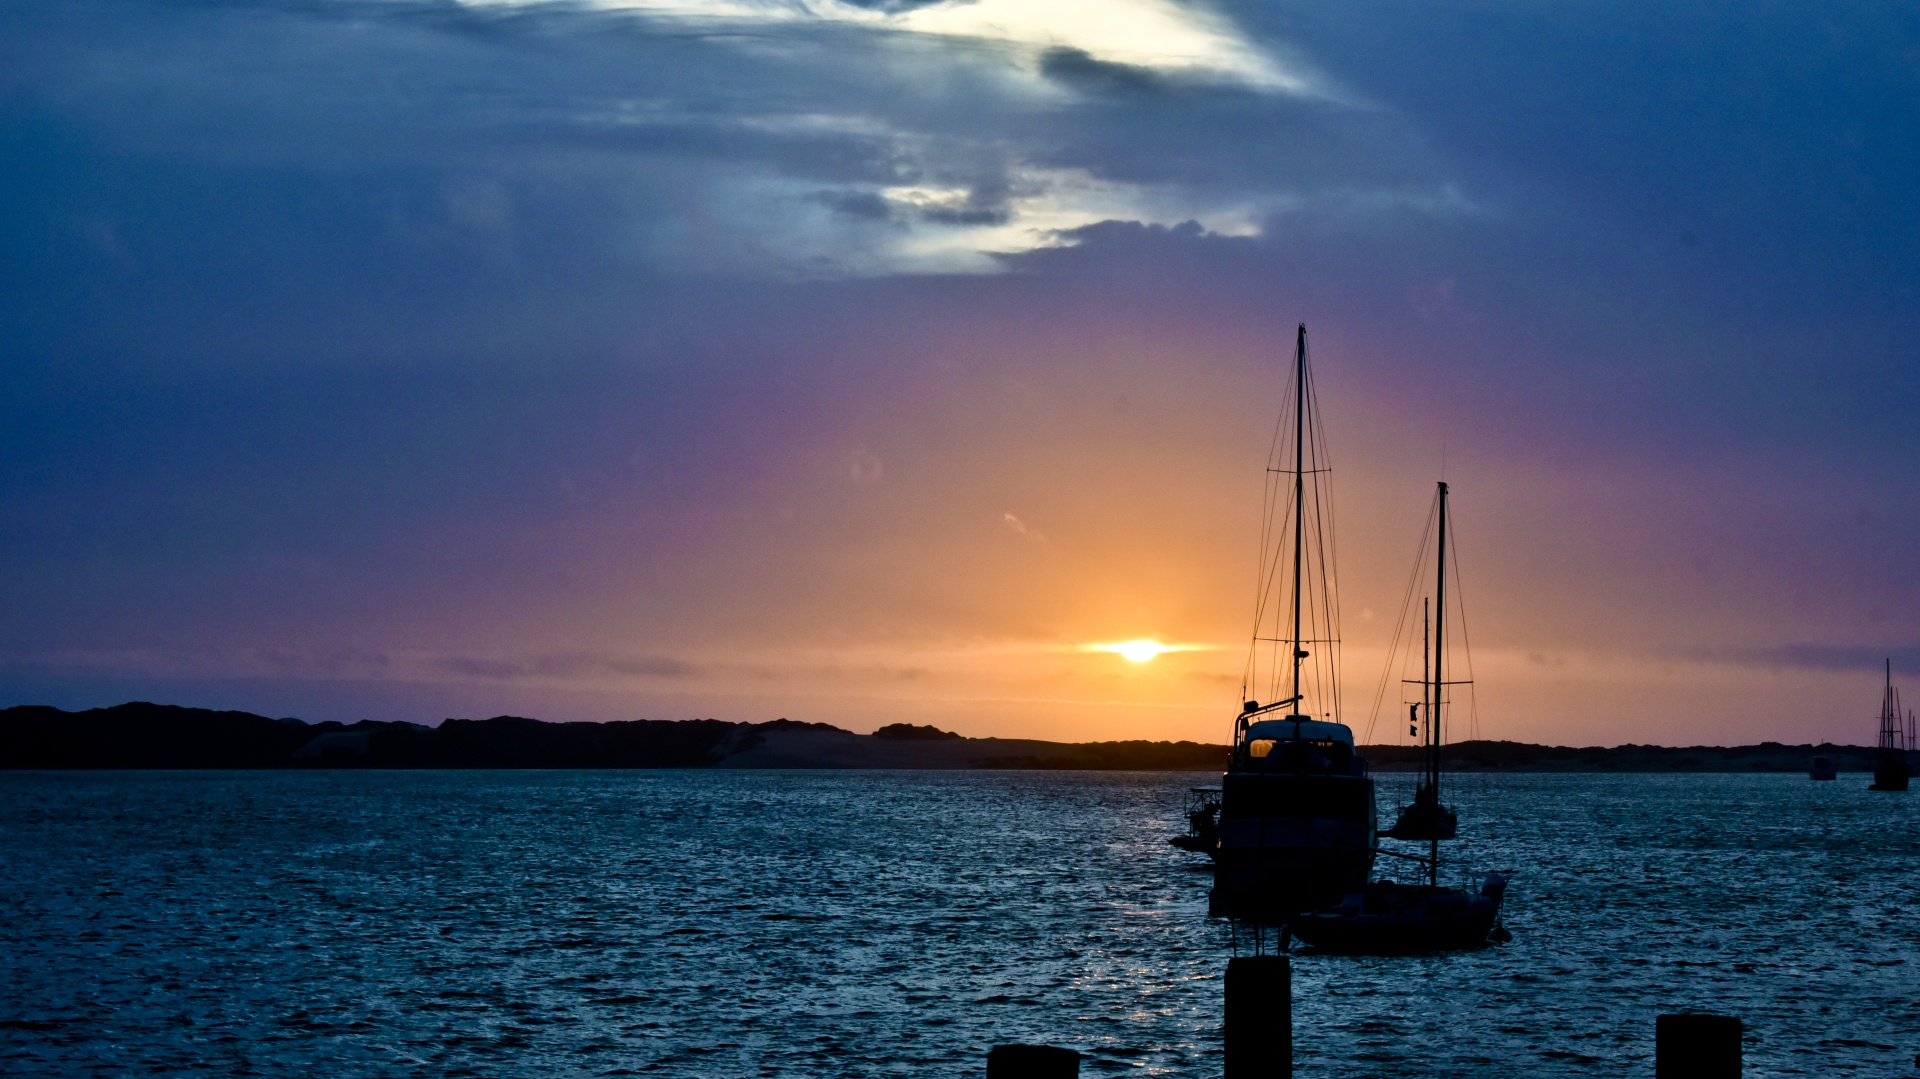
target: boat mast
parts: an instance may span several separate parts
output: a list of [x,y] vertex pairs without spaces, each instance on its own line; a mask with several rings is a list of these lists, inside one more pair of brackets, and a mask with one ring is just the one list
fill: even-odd
[[1895,749],[1899,736],[1899,706],[1891,681],[1890,656],[1886,661],[1886,680],[1883,699],[1880,745],[1883,756],[1891,756]]
[[1295,528],[1294,533],[1292,626],[1292,675],[1293,714],[1301,714],[1301,661],[1308,654],[1301,646],[1303,565],[1304,483],[1304,438],[1306,383],[1306,329],[1304,323],[1298,325],[1296,355],[1296,444],[1294,498]]
[[[1439,785],[1442,706],[1442,688],[1445,684],[1444,669],[1444,631],[1448,486],[1443,480],[1438,483],[1437,574],[1433,628],[1433,682],[1430,712],[1427,786],[1435,807],[1440,805]],[[1438,832],[1430,842],[1429,874],[1431,886],[1438,886]]]

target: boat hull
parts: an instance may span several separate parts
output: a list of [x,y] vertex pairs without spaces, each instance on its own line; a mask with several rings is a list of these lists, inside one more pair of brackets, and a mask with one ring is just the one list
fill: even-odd
[[1497,923],[1506,880],[1496,876],[1477,894],[1457,889],[1379,883],[1347,898],[1337,909],[1303,914],[1289,921],[1290,931],[1303,942],[1322,951],[1337,954],[1376,955],[1403,955],[1475,949],[1489,945],[1489,936]]
[[1196,853],[1203,853],[1216,856],[1218,845],[1218,838],[1202,835],[1182,835],[1169,838],[1168,843],[1177,848]]
[[1908,790],[1911,771],[1903,753],[1896,751],[1889,752],[1883,749],[1879,755],[1873,775],[1875,779],[1868,789],[1872,791],[1889,791],[1902,792]]
[[1297,912],[1328,906],[1366,886],[1374,863],[1376,840],[1373,780],[1365,775],[1287,774],[1230,771],[1225,777],[1211,912],[1230,917],[1278,922]]
[[1390,955],[1409,955],[1440,951],[1470,950],[1487,946],[1496,915],[1490,910],[1484,913],[1411,922],[1379,916],[1362,916],[1347,918],[1329,915],[1305,915],[1289,923],[1290,931],[1304,943],[1331,954]]
[[[1210,908],[1213,914],[1235,918],[1280,922],[1301,911],[1324,907],[1366,884],[1374,860],[1370,850],[1331,846],[1273,844],[1255,847],[1229,847],[1224,837],[1216,853],[1215,886]],[[1339,827],[1343,822],[1307,821],[1285,821],[1291,830],[1318,825]]]

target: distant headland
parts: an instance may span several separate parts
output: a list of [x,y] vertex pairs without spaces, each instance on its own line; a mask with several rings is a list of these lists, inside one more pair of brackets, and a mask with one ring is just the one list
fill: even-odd
[[[0,709],[0,769],[363,768],[813,768],[1171,770],[1211,771],[1223,767],[1228,747],[1185,741],[1052,742],[1026,739],[968,738],[930,726],[892,724],[865,736],[826,724],[780,720],[754,724],[705,719],[679,721],[551,722],[507,715],[484,720],[450,719],[435,727],[401,722],[309,723],[296,719],[137,702],[74,713],[37,705]],[[1769,744],[1723,748],[1638,746],[1570,748],[1495,741],[1467,741],[1446,747],[1453,770],[1537,772],[1803,772],[1814,754],[1830,757],[1841,771],[1871,771],[1873,750],[1867,747]],[[1417,767],[1418,747],[1382,746],[1362,749],[1377,772],[1407,771]]]

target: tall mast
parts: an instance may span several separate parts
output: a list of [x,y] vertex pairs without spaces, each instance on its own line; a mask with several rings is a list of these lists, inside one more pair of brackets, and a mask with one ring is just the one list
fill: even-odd
[[[1436,807],[1440,805],[1439,774],[1443,688],[1445,684],[1444,665],[1444,635],[1448,485],[1442,480],[1438,485],[1438,501],[1437,578],[1433,630],[1433,678],[1427,782]],[[1430,841],[1429,884],[1437,887],[1438,867],[1438,838]]]
[[1294,494],[1294,536],[1292,620],[1293,712],[1301,715],[1301,663],[1306,653],[1301,644],[1303,567],[1304,479],[1304,439],[1306,380],[1306,329],[1303,322],[1298,328],[1296,355],[1296,460]]

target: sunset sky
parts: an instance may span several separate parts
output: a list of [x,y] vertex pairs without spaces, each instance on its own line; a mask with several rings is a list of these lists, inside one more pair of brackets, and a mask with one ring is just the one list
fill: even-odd
[[[1307,323],[1336,492],[1347,721],[1363,734],[1435,479],[1450,481],[1475,681],[1478,736],[1570,744],[1872,741],[1884,657],[1920,702],[1920,10],[1907,5],[1456,0],[1206,4],[1159,0],[600,0],[578,4],[481,0],[14,0],[0,12],[0,699],[86,708],[137,699],[335,720],[492,716],[931,723],[971,735],[1227,740],[1248,640],[1266,455],[1299,322]],[[1140,663],[1109,647],[1140,639],[1172,648]],[[1370,740],[1405,737],[1387,715]]]

